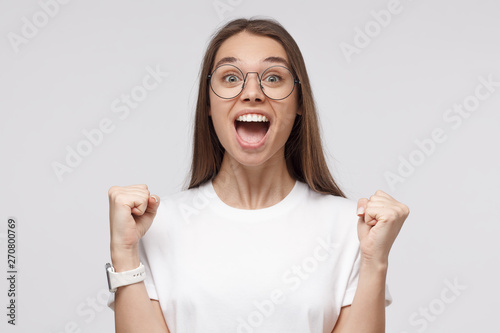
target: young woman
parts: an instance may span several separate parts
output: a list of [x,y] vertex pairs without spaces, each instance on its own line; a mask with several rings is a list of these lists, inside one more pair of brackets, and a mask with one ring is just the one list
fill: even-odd
[[409,213],[408,207],[380,190],[368,199],[349,200],[333,180],[324,159],[315,108],[308,77],[301,53],[294,40],[280,24],[274,21],[238,19],[230,22],[216,33],[209,44],[202,65],[195,123],[193,158],[189,188],[177,194],[161,198],[151,195],[146,185],[114,186],[109,190],[112,268],[108,268],[111,284],[117,288],[107,304],[114,309],[116,332],[170,332],[174,333],[221,332],[332,332],[359,333],[385,332],[385,307],[392,302],[386,283],[389,250]]

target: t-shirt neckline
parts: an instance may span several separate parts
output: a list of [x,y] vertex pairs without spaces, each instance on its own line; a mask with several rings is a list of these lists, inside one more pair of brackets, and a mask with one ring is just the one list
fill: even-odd
[[254,222],[258,220],[268,220],[278,215],[284,214],[297,205],[301,199],[303,199],[307,191],[308,186],[304,183],[296,180],[294,185],[290,192],[279,202],[271,206],[258,209],[243,209],[230,206],[221,200],[215,191],[212,180],[211,180],[204,184],[202,190],[207,191],[211,198],[210,206],[213,211],[218,214],[221,215],[242,221],[250,221]]

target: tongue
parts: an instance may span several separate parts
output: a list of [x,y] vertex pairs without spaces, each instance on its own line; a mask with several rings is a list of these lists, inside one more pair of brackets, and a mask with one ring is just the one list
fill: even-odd
[[236,121],[236,130],[241,139],[247,142],[252,143],[256,143],[260,141],[266,134],[268,129],[268,123],[262,122],[244,122]]

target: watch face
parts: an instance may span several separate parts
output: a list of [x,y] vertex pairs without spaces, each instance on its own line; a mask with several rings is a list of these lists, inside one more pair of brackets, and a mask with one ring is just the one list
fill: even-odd
[[111,292],[111,285],[110,280],[109,271],[111,268],[112,267],[110,263],[105,264],[106,274],[108,286],[109,291]]

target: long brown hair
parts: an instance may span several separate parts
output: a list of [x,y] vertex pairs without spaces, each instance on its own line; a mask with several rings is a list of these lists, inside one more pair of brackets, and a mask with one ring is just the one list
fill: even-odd
[[189,188],[194,188],[214,178],[220,170],[225,150],[218,139],[210,117],[208,116],[210,107],[209,98],[209,87],[207,78],[214,64],[216,54],[222,43],[233,35],[245,31],[256,35],[269,37],[279,42],[284,48],[289,58],[292,72],[299,79],[298,104],[302,115],[297,115],[290,135],[285,145],[285,157],[288,170],[292,178],[307,183],[311,189],[319,193],[330,194],[342,197],[346,197],[332,177],[325,160],[320,135],[315,103],[313,97],[304,61],[299,48],[294,40],[281,24],[274,20],[266,19],[247,19],[241,18],[229,22],[217,31],[212,38],[208,46],[202,63],[196,109],[194,129],[194,141],[191,171],[191,178]]

